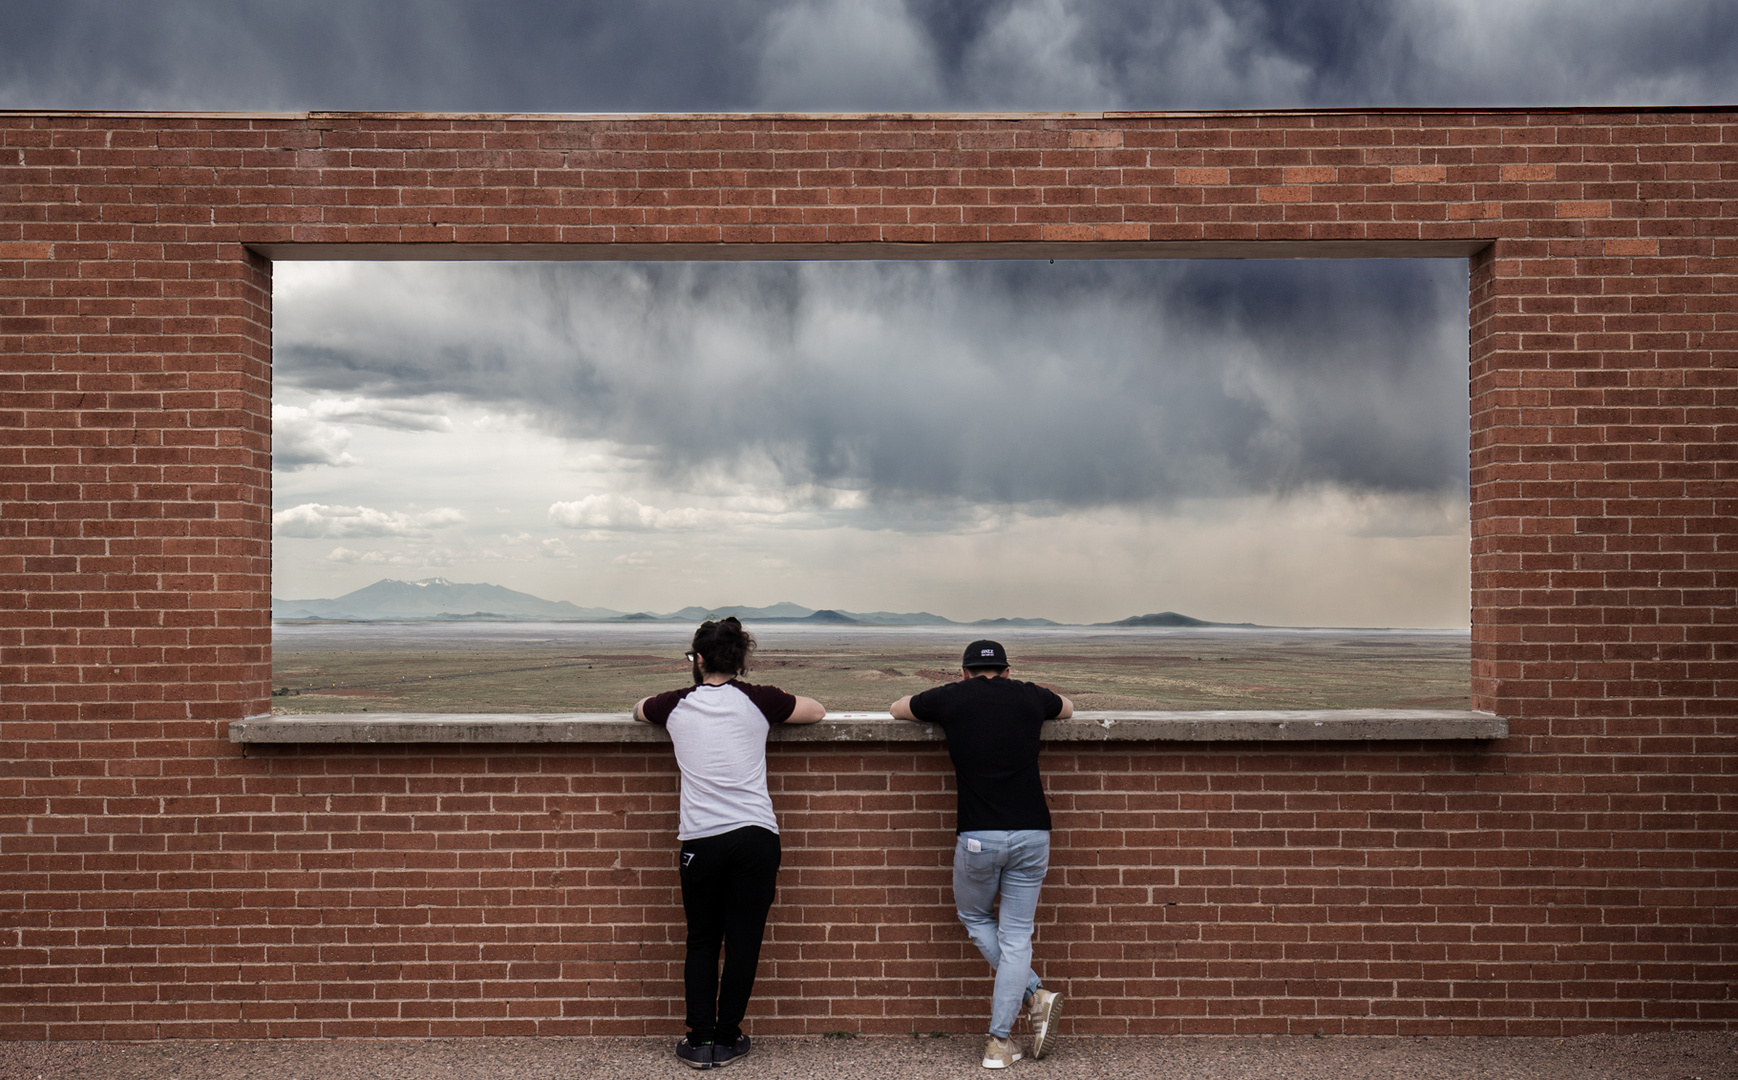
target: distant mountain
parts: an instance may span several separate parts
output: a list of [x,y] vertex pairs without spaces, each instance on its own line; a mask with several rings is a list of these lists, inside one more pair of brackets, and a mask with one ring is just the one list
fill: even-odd
[[858,620],[839,611],[828,609],[814,611],[816,612],[798,621],[808,623],[847,625],[860,625]]
[[891,626],[960,624],[927,612],[909,613],[877,612],[861,614],[831,609],[812,609],[787,601],[760,608],[740,605],[714,608],[691,606],[669,613],[634,612],[626,613],[607,608],[581,607],[565,601],[550,601],[526,593],[486,583],[456,583],[441,577],[415,581],[383,580],[333,599],[273,599],[273,618],[281,620],[408,621],[524,621],[667,622],[692,624],[733,615],[745,622]]
[[481,620],[556,620],[599,621],[620,616],[620,612],[602,608],[583,608],[565,601],[551,601],[496,585],[455,583],[441,577],[411,582],[385,579],[334,599],[273,600],[273,619],[327,619],[369,621],[392,621],[438,619]]
[[921,625],[936,626],[961,625],[951,620],[927,612],[907,613],[897,613],[881,611],[866,613],[848,612],[847,614],[861,624],[879,626],[916,626]]
[[942,625],[962,625],[927,612],[909,613],[878,612],[860,613],[831,609],[812,609],[789,602],[781,602],[765,607],[729,606],[713,608],[691,606],[666,614],[623,616],[619,620],[697,622],[734,616],[744,622],[765,623],[788,623],[887,626]]
[[789,602],[779,602],[767,607],[730,606],[714,608],[690,606],[671,613],[653,616],[660,620],[697,622],[734,616],[742,621],[792,620],[804,619],[814,614],[814,610]]
[[1236,627],[1254,628],[1257,624],[1247,623],[1228,624],[1205,621],[1174,612],[1167,611],[1159,613],[1134,616],[1113,622],[1091,624],[1095,626],[1114,627],[1157,627],[1190,628]]
[[[413,620],[648,622],[694,623],[733,615],[745,622],[852,626],[963,626],[1010,629],[1068,625],[1041,618],[997,618],[961,623],[927,612],[904,613],[881,611],[861,613],[835,609],[812,609],[785,600],[766,607],[728,606],[713,608],[690,606],[670,613],[626,612],[554,601],[488,583],[456,583],[440,577],[408,582],[386,579],[333,599],[272,599],[274,620],[408,621]],[[1253,627],[1248,623],[1230,624],[1214,623],[1167,611],[1092,625],[1107,627]]]

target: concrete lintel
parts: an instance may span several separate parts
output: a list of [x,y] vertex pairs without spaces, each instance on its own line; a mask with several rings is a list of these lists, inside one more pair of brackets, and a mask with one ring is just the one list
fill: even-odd
[[464,243],[248,243],[247,248],[274,261],[887,261],[1094,259],[1307,259],[1466,258],[1494,243],[1490,237],[1436,240],[1182,241],[1035,241],[963,243],[604,243],[600,242],[492,244]]
[[[1134,742],[1404,741],[1497,739],[1508,736],[1507,720],[1489,713],[1457,710],[1351,709],[1345,710],[1091,711],[1045,727],[1047,741]],[[627,713],[519,714],[430,714],[380,713],[256,717],[229,723],[229,740],[236,743],[341,744],[655,743],[669,739],[663,730],[634,722]],[[835,713],[816,725],[773,728],[774,742],[939,742],[943,734],[932,725],[896,721],[886,712]]]

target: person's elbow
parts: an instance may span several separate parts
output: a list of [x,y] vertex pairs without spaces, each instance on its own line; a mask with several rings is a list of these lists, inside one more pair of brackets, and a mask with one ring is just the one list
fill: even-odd
[[786,723],[795,724],[812,724],[824,718],[826,711],[823,705],[816,699],[798,696],[791,715],[787,718]]
[[1067,719],[1073,716],[1073,702],[1066,696],[1058,695],[1061,702],[1061,708],[1053,719]]
[[917,719],[911,709],[911,696],[907,695],[892,703],[888,709],[894,719],[909,721],[913,721]]

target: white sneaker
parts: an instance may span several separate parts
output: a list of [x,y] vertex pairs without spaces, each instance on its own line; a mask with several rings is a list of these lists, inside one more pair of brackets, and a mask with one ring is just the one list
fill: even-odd
[[1041,1059],[1053,1047],[1056,1036],[1056,1023],[1062,1010],[1063,995],[1040,988],[1031,995],[1026,1012],[1032,1035],[1031,1055],[1034,1060]]
[[1007,1039],[1000,1039],[992,1035],[986,1044],[982,1065],[985,1068],[997,1069],[1006,1067],[1021,1059],[1023,1055],[1019,1043],[1011,1037]]

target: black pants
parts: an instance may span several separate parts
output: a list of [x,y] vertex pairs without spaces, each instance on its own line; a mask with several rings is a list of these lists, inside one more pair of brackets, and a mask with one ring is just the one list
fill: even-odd
[[[716,836],[684,841],[681,848],[680,878],[687,928],[684,980],[690,1042],[734,1042],[741,1033],[741,1025],[753,987],[767,915],[774,898],[781,853],[779,835],[758,826],[746,826]],[[719,974],[721,944],[724,957],[722,980]]]

